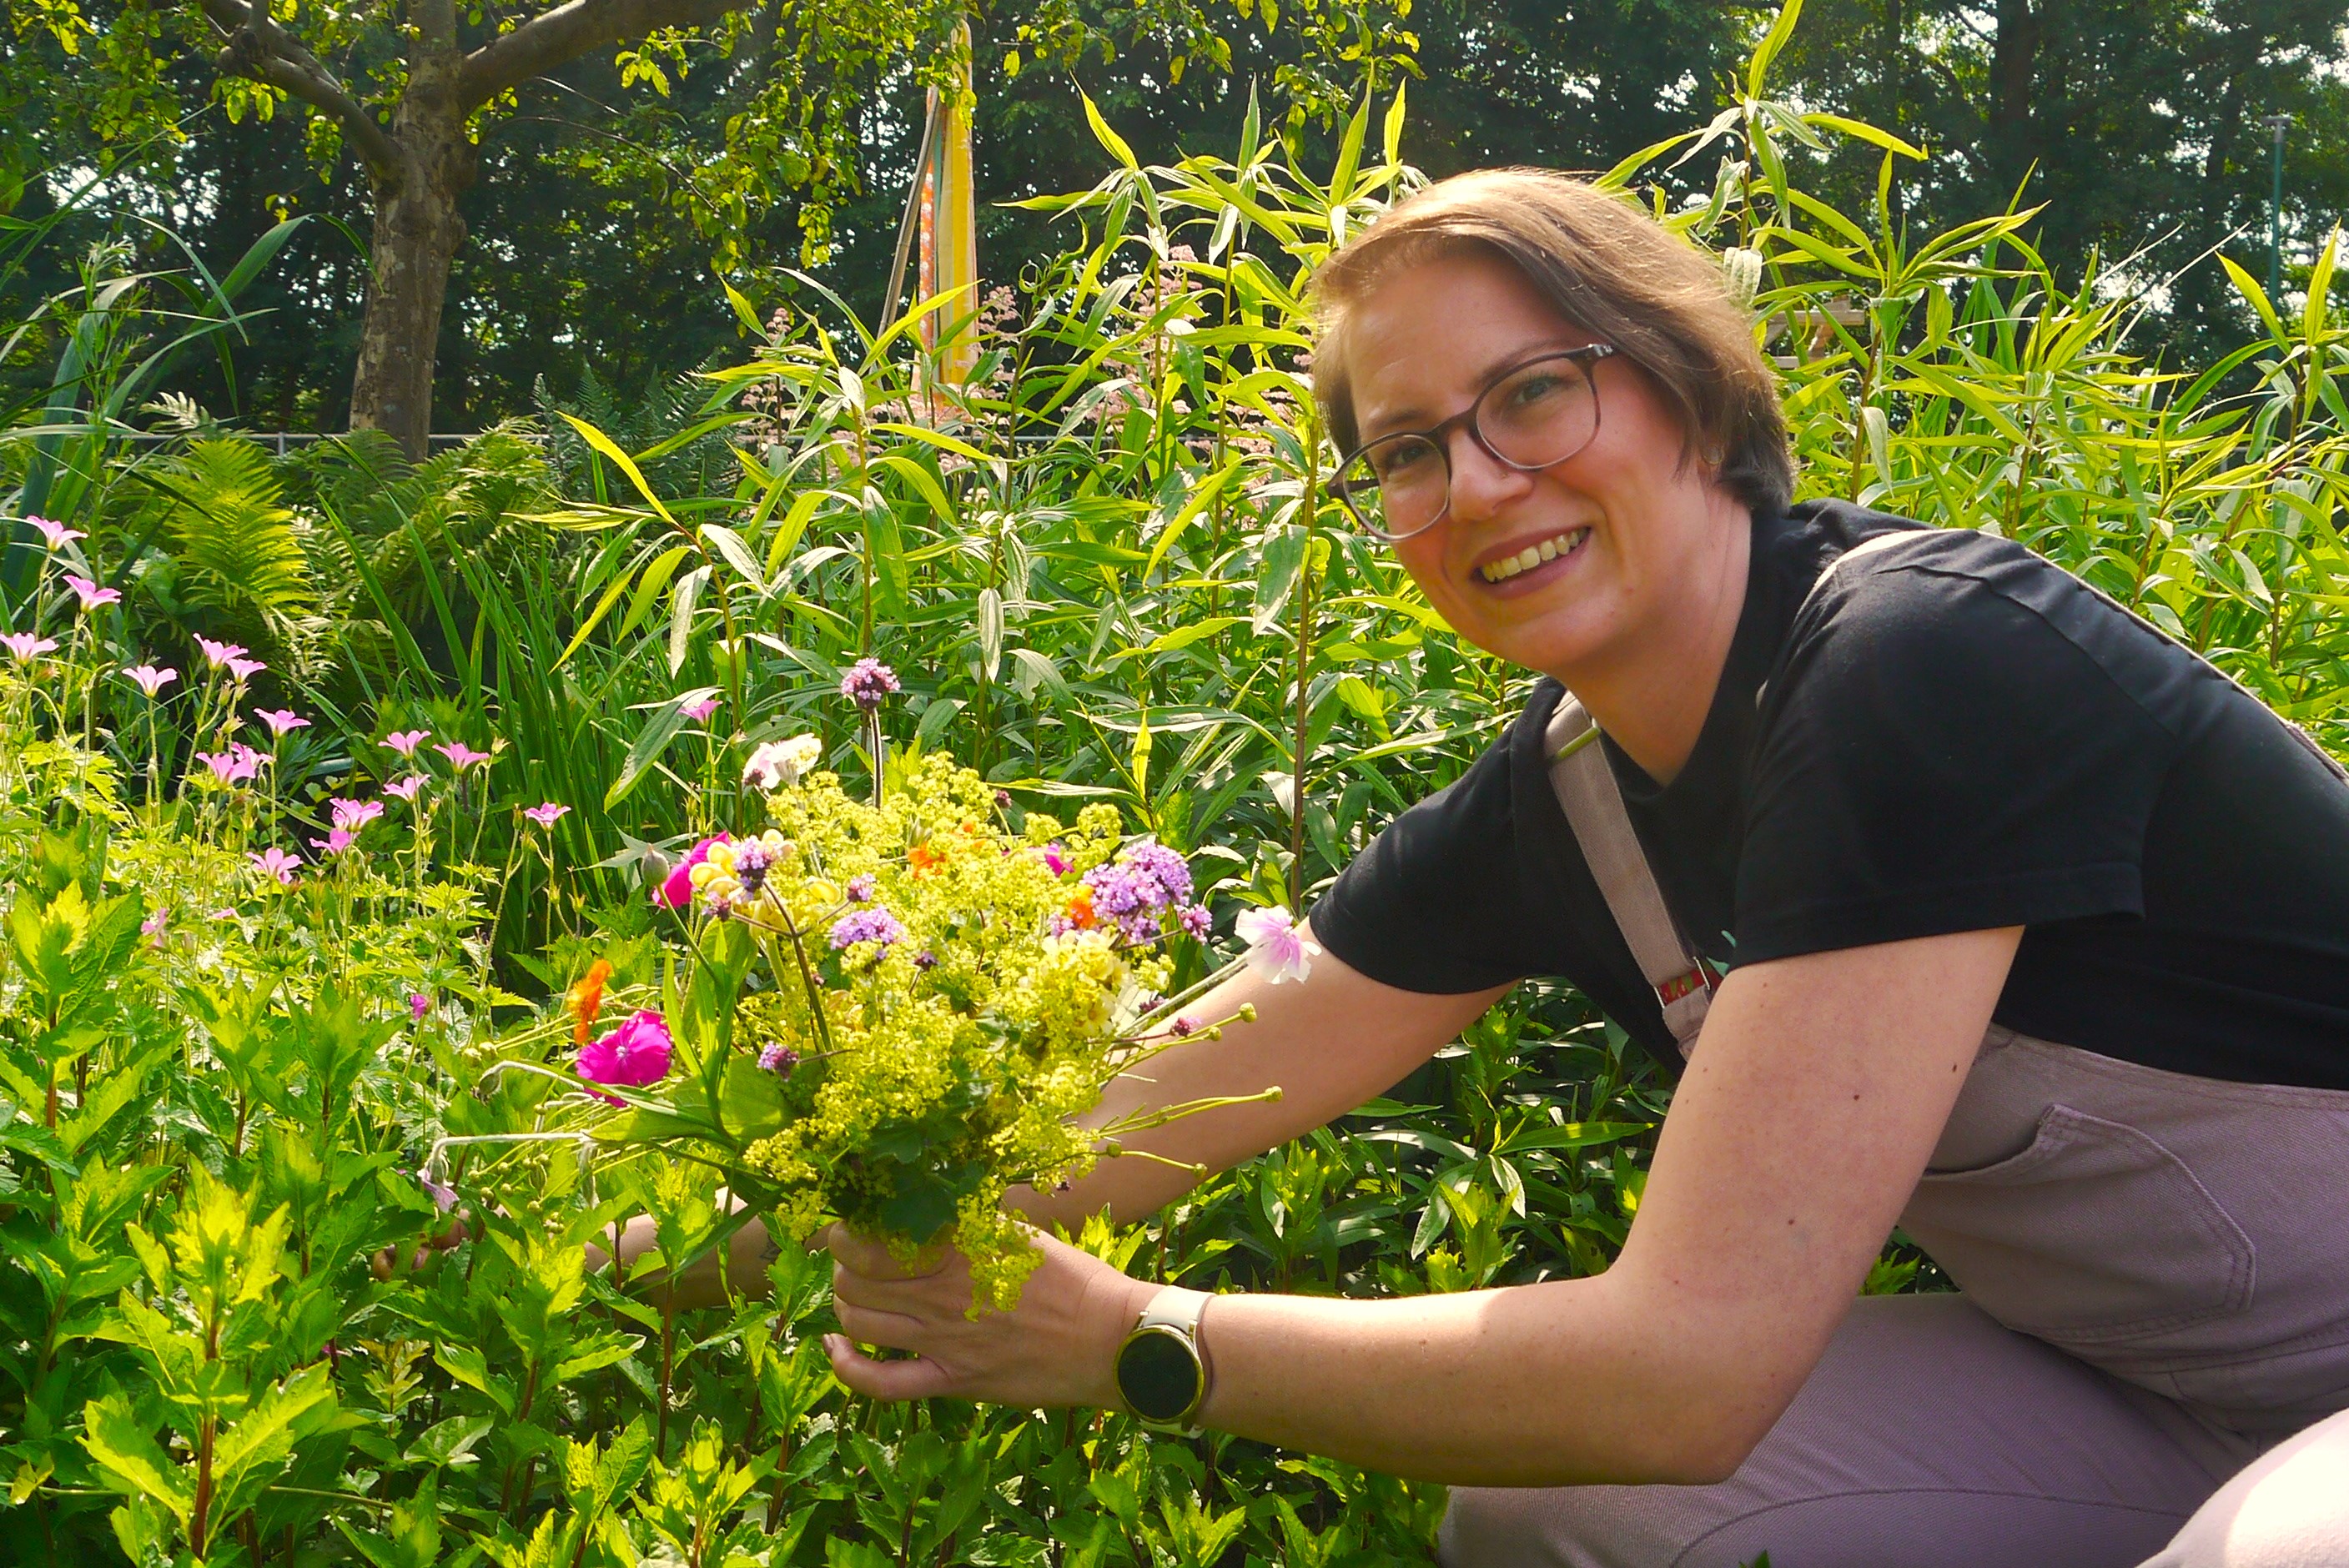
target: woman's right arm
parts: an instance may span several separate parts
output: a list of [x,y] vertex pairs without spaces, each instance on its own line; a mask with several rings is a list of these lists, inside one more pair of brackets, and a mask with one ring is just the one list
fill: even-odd
[[[1186,1165],[1222,1171],[1333,1119],[1392,1087],[1452,1039],[1509,988],[1505,985],[1463,995],[1429,995],[1402,990],[1371,979],[1326,952],[1312,960],[1309,978],[1273,985],[1248,970],[1198,999],[1185,1013],[1208,1021],[1229,1017],[1253,1004],[1256,1021],[1226,1023],[1216,1038],[1196,1034],[1165,1048],[1112,1083],[1081,1126],[1101,1127],[1138,1111],[1203,1099],[1253,1095],[1278,1085],[1279,1099],[1212,1109],[1145,1132],[1120,1137],[1120,1144]],[[1195,1184],[1189,1171],[1152,1159],[1104,1157],[1086,1178],[1056,1193],[1013,1188],[1007,1203],[1040,1226],[1061,1224],[1073,1233],[1089,1214],[1106,1209],[1122,1224],[1154,1212]]]

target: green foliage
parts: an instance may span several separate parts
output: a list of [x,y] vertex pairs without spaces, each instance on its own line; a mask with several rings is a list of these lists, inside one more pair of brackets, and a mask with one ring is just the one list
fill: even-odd
[[[1004,793],[1006,819],[1099,800],[1192,857],[1213,909],[1307,901],[1390,815],[1464,769],[1521,700],[1525,678],[1452,639],[1392,561],[1339,523],[1310,399],[1300,294],[1314,261],[1413,183],[1392,100],[1358,109],[1323,157],[1246,123],[1235,153],[1155,163],[1103,121],[1098,185],[1035,203],[1069,238],[1014,291],[928,308],[978,317],[978,379],[948,397],[909,327],[881,342],[829,303],[762,323],[751,356],[637,428],[601,416],[498,437],[413,469],[363,443],[297,457],[122,443],[123,387],[175,333],[104,268],[65,303],[89,344],[67,393],[32,398],[0,447],[13,512],[33,490],[88,539],[19,542],[9,627],[58,645],[0,666],[0,878],[10,889],[0,1029],[0,1556],[57,1562],[339,1560],[374,1563],[1159,1564],[1426,1562],[1443,1492],[1231,1438],[1149,1439],[1118,1416],[852,1400],[832,1378],[817,1336],[832,1326],[823,1264],[786,1244],[767,1268],[772,1300],[673,1310],[666,1274],[725,1248],[734,1219],[705,1167],[581,1140],[551,1102],[574,1036],[567,989],[601,959],[615,999],[658,996],[678,940],[645,899],[663,851],[743,817],[742,765],[756,745],[809,729],[839,758],[880,755],[836,695],[844,665],[881,655],[906,683],[879,722],[894,754],[953,752]],[[2049,266],[2013,212],[1919,234],[1879,200],[1846,211],[1809,190],[1823,149],[1893,168],[1890,138],[1774,97],[1764,61],[1721,119],[1613,175],[1724,261],[1783,369],[1806,488],[2021,538],[2187,639],[2342,751],[2345,327],[2331,304],[2329,259],[2289,308],[2228,273],[2262,335],[2191,373],[2131,357],[2127,298]],[[1197,1285],[1372,1295],[1526,1283],[1604,1269],[1635,1213],[1664,1090],[1579,997],[1534,983],[1354,1116],[1197,1188],[1145,1224],[1077,1239],[1133,1273]],[[295,544],[308,596],[273,622],[223,585],[194,603],[181,555],[222,509]],[[191,655],[234,613],[285,640],[265,696]],[[585,1251],[637,1212],[652,1217],[658,1255],[616,1279]],[[254,778],[215,785],[203,763],[240,741],[272,743]],[[124,602],[83,614],[58,584],[66,569],[121,587]],[[1646,184],[1678,157],[1712,194],[1682,206]],[[387,805],[327,854],[333,799]],[[119,671],[152,655],[185,677],[151,700]],[[259,729],[263,700],[315,721],[278,740]],[[261,583],[267,562],[214,555],[217,583]],[[1923,1271],[1896,1252],[1868,1286],[1901,1289]],[[291,885],[253,861],[266,848],[303,855]],[[481,760],[389,746],[417,728]],[[550,829],[516,815],[541,802],[570,808]]]

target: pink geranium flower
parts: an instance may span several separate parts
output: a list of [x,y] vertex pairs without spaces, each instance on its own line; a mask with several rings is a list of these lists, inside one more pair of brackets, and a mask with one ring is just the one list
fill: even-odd
[[706,721],[716,710],[719,702],[719,697],[714,695],[691,703],[681,704],[678,710],[684,717],[696,723]]
[[194,639],[207,661],[216,667],[225,667],[232,660],[243,658],[249,651],[243,645],[216,641],[199,635]]
[[352,848],[356,841],[356,833],[350,829],[338,826],[330,830],[325,839],[313,837],[310,842],[327,855],[340,855]]
[[429,731],[419,729],[406,732],[393,732],[385,738],[384,744],[405,758],[412,758],[422,742],[429,738]]
[[240,683],[248,681],[253,675],[263,672],[268,667],[264,662],[239,657],[233,657],[226,661],[225,666],[234,680]]
[[254,779],[266,758],[251,746],[237,741],[222,752],[214,754],[196,753],[196,759],[203,763],[220,783],[231,786]]
[[143,665],[126,668],[120,673],[136,683],[150,699],[156,697],[162,686],[179,679],[179,675],[175,669]]
[[1322,954],[1321,946],[1306,939],[1285,904],[1245,911],[1236,920],[1236,933],[1247,946],[1244,957],[1249,966],[1276,985],[1291,978],[1303,982],[1309,974],[1310,959]]
[[698,842],[683,861],[671,871],[654,894],[655,902],[673,910],[684,910],[690,904],[692,897],[691,870],[707,860],[710,849],[717,844],[730,841],[726,834],[717,834]]
[[311,727],[311,721],[290,709],[257,710],[257,715],[270,728],[274,736],[282,737],[294,729]]
[[550,828],[571,809],[567,805],[551,802],[524,810],[523,815],[543,828]]
[[423,775],[409,775],[383,786],[385,793],[411,802],[429,781]]
[[452,768],[460,770],[469,766],[489,760],[491,754],[473,750],[461,741],[437,746],[433,748],[449,760]]
[[119,602],[121,596],[119,591],[110,587],[101,587],[93,580],[75,574],[67,573],[65,580],[80,602],[80,609],[85,613],[105,605]]
[[249,859],[255,867],[283,885],[292,885],[302,862],[299,858],[279,848],[274,846],[265,851],[249,855]]
[[0,637],[0,646],[5,646],[17,661],[29,661],[42,655],[54,651],[58,646],[55,639],[36,637],[31,633],[17,633]]
[[[580,1047],[576,1065],[577,1075],[587,1081],[623,1087],[642,1087],[662,1079],[670,1070],[673,1044],[660,1012],[647,1009],[638,1011],[611,1033]],[[614,1104],[623,1103],[616,1096],[598,1095]]]
[[354,834],[367,823],[382,816],[384,809],[380,801],[362,801],[336,799],[327,801],[335,826],[350,831]]
[[36,515],[26,517],[25,521],[41,533],[49,551],[56,551],[68,542],[88,537],[85,532]]

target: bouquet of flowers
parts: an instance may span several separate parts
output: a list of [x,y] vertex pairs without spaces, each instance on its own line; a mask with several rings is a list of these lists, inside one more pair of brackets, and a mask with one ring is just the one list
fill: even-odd
[[885,804],[854,799],[819,763],[821,743],[806,735],[759,748],[745,775],[765,795],[766,827],[706,838],[665,876],[654,898],[686,919],[694,959],[662,1001],[592,1040],[584,1009],[575,1069],[601,1140],[667,1144],[725,1169],[733,1190],[785,1233],[802,1235],[833,1217],[910,1252],[947,1233],[971,1261],[978,1297],[1008,1307],[1039,1257],[999,1206],[1009,1186],[1075,1180],[1128,1133],[1230,1100],[1172,1106],[1099,1130],[1072,1125],[1112,1078],[1181,1036],[1233,1021],[1181,1018],[1153,1027],[1170,974],[1169,942],[1205,937],[1208,923],[1184,857],[1151,840],[1125,841],[1115,808],[1090,805],[1066,828],[1038,813],[1015,833],[999,817],[994,787],[942,756],[921,757],[894,774]]

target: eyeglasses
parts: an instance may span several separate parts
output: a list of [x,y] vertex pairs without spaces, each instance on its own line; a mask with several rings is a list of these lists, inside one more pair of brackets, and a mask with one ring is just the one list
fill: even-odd
[[1452,478],[1450,438],[1454,430],[1465,428],[1483,449],[1499,463],[1520,471],[1538,470],[1566,460],[1588,447],[1598,432],[1600,410],[1591,366],[1620,351],[1609,344],[1593,344],[1571,349],[1547,353],[1505,369],[1483,389],[1469,408],[1427,430],[1391,433],[1359,447],[1342,461],[1331,489],[1362,529],[1389,542],[1409,538],[1432,527],[1448,512]]

